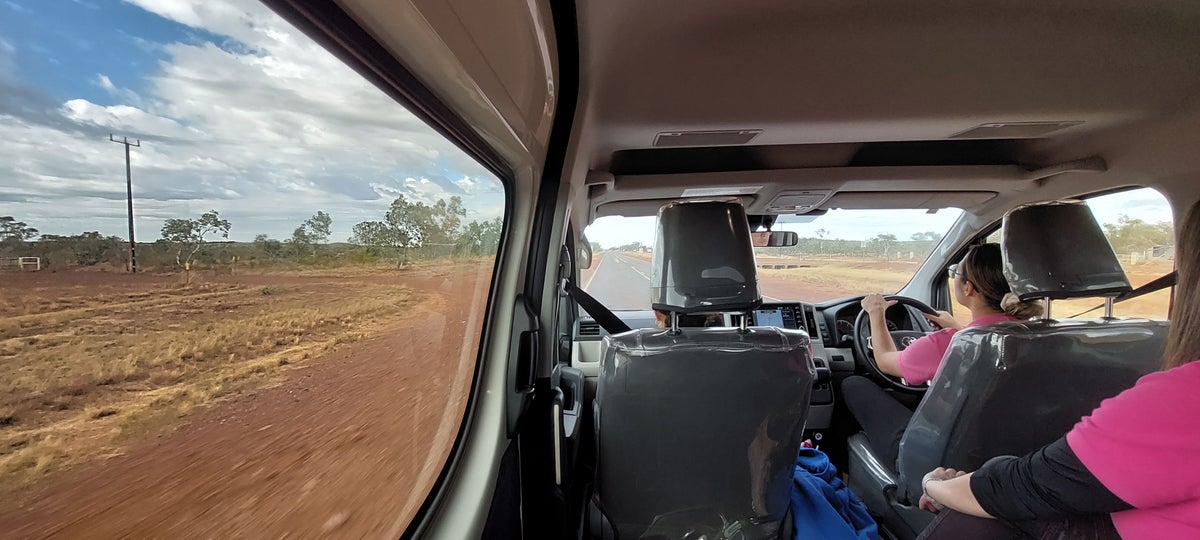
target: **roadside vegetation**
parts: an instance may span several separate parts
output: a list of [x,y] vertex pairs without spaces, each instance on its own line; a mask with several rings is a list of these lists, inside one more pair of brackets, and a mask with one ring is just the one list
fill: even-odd
[[[466,211],[460,198],[440,199],[430,205],[398,196],[381,219],[364,221],[354,225],[350,236],[341,242],[330,242],[333,216],[320,210],[298,225],[289,238],[277,239],[258,233],[251,242],[229,242],[228,238],[237,225],[221,217],[217,209],[196,216],[166,219],[156,241],[137,243],[137,263],[139,271],[168,272],[199,270],[227,273],[250,269],[300,269],[306,267],[330,268],[387,262],[399,267],[414,261],[450,257],[475,257],[495,255],[501,232],[502,219],[464,222]],[[0,218],[0,257],[40,257],[42,269],[53,271],[83,268],[126,270],[129,266],[128,241],[118,236],[106,236],[93,230],[71,235],[42,234],[35,228],[10,215]]]

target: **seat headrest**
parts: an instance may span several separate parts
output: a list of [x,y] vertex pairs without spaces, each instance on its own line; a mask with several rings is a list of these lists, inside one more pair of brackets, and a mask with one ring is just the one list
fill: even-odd
[[752,242],[745,209],[740,203],[720,201],[670,203],[659,210],[651,279],[653,308],[662,311],[684,313],[749,310],[761,304]]
[[1005,214],[1001,245],[1005,275],[1012,291],[1023,301],[1038,298],[1062,299],[1080,297],[1115,296],[1132,288],[1110,244],[1088,206],[1079,200],[1065,200],[1021,206]]

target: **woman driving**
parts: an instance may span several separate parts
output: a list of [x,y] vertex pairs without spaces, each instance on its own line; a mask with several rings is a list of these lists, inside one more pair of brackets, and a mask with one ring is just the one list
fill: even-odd
[[[1002,258],[999,244],[987,243],[971,247],[959,264],[949,266],[955,300],[971,312],[971,322],[964,326],[945,310],[925,318],[941,329],[916,340],[902,351],[898,350],[887,327],[885,312],[896,301],[887,301],[879,294],[868,294],[860,303],[869,317],[875,361],[880,371],[903,379],[910,384],[919,384],[932,380],[940,366],[954,334],[962,328],[1031,318],[1041,315],[1041,305],[1021,301],[1012,293],[1002,271]],[[852,376],[841,384],[847,406],[862,428],[873,448],[887,464],[894,464],[898,454],[899,442],[913,414],[910,410],[866,377]]]

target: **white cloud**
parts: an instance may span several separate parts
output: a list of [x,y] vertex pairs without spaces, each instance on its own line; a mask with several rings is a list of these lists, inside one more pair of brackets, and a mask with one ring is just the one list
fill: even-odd
[[[232,238],[245,241],[262,232],[281,238],[318,209],[334,217],[333,239],[345,238],[355,222],[381,218],[391,200],[399,194],[429,203],[454,195],[463,196],[470,215],[489,216],[503,204],[500,186],[485,170],[395,102],[258,3],[240,0],[127,0],[137,6],[177,22],[224,37],[225,42],[172,42],[152,45],[164,55],[140,96],[118,85],[105,74],[95,74],[91,82],[121,102],[110,107],[76,98],[34,114],[29,106],[8,107],[0,98],[0,117],[18,143],[0,146],[0,206],[49,234],[72,234],[86,229],[124,236],[124,153],[107,139],[108,133],[143,141],[132,153],[138,238],[152,240],[164,219],[217,209],[234,223]],[[0,68],[8,44],[0,41]]]
[[107,75],[102,74],[98,74],[94,80],[94,84],[103,89],[115,98],[127,104],[141,106],[141,97],[135,92],[128,89],[119,87],[113,83]]

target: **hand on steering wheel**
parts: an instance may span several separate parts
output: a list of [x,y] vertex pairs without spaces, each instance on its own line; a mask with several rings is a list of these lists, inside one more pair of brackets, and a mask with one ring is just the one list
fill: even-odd
[[[923,302],[912,298],[900,296],[884,296],[875,294],[865,296],[862,302],[864,309],[860,311],[854,325],[853,345],[856,356],[864,359],[868,369],[877,379],[894,388],[906,391],[924,391],[924,385],[909,385],[898,378],[887,374],[880,370],[875,360],[872,348],[867,344],[869,319],[868,307],[875,314],[882,316],[888,307],[897,304],[901,304],[914,307],[928,316],[939,316],[938,312]],[[898,350],[902,350],[915,340],[925,336],[927,332],[898,330],[890,332]]]

